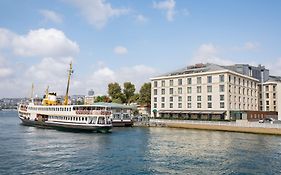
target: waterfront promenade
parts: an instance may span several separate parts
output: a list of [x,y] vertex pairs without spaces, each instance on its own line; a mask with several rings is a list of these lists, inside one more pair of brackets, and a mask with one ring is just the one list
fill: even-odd
[[210,130],[223,131],[236,132],[253,133],[262,134],[266,134],[281,135],[281,124],[262,123],[254,122],[231,122],[207,121],[185,120],[178,120],[156,119],[150,119],[148,123],[144,123],[142,124],[147,126],[154,127],[163,127],[180,128],[191,129]]

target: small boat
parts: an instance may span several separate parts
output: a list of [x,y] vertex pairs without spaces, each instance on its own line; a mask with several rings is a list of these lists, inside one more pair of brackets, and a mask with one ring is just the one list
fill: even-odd
[[22,124],[32,126],[47,128],[64,129],[69,130],[92,131],[105,133],[111,131],[112,127],[112,123],[110,118],[111,112],[107,106],[101,105],[68,105],[68,94],[70,77],[72,73],[72,64],[70,64],[68,79],[67,89],[63,105],[58,103],[56,97],[56,93],[49,93],[47,89],[41,104],[37,103],[34,103],[33,98],[29,104],[19,104],[18,109],[18,114]]

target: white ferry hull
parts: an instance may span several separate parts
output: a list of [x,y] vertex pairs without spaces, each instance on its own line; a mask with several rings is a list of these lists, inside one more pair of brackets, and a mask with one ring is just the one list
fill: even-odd
[[113,127],[129,127],[133,126],[133,121],[131,120],[119,120],[113,119],[112,122]]
[[111,132],[112,126],[99,126],[81,125],[77,125],[61,123],[47,122],[34,121],[26,119],[19,117],[21,120],[23,125],[30,126],[32,126],[40,128],[48,128],[60,130],[77,131],[93,132],[97,132],[104,133]]

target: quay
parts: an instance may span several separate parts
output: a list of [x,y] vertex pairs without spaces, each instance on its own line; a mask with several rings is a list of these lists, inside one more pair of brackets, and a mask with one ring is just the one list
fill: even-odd
[[137,126],[159,127],[181,128],[188,129],[210,130],[217,131],[235,132],[248,133],[262,134],[281,135],[281,124],[277,124],[265,123],[237,121],[232,122],[220,121],[207,121],[185,120],[178,120],[156,119],[150,119],[149,121],[143,122],[138,122],[134,125]]

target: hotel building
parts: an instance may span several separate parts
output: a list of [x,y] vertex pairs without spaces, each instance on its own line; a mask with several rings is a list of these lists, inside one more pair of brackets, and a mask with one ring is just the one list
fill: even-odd
[[[151,109],[153,117],[176,118],[212,120],[232,120],[250,118],[254,119],[263,118],[268,115],[277,115],[277,111],[280,110],[278,100],[281,100],[280,87],[281,77],[271,76],[269,74],[269,70],[262,66],[257,67],[244,64],[239,64],[228,66],[221,66],[221,65],[206,63],[208,64],[198,64],[186,67],[182,69],[162,75],[157,77],[151,78]],[[248,116],[244,115],[248,112]],[[259,112],[261,111],[268,111],[266,112]]]

